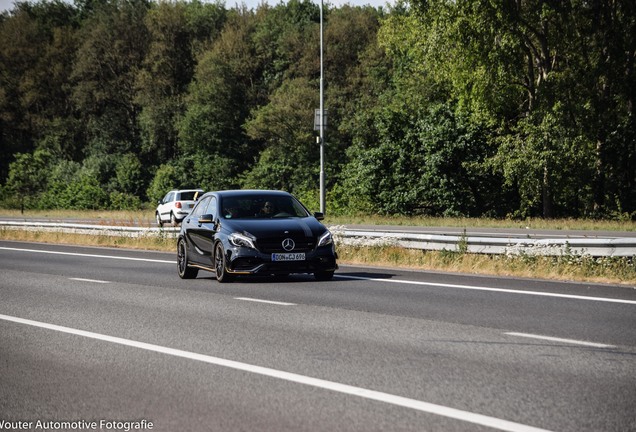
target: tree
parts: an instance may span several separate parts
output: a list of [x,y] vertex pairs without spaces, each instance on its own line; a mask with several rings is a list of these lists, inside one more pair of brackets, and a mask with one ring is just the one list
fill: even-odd
[[[135,102],[141,106],[139,120],[142,136],[142,153],[150,158],[151,163],[162,163],[178,156],[178,122],[186,110],[184,101],[189,85],[193,78],[197,52],[199,44],[205,41],[210,42],[213,36],[219,33],[225,18],[225,9],[217,4],[211,4],[176,2],[177,3],[161,2],[146,15],[145,23],[149,32],[150,42],[143,66],[136,78],[136,95]],[[200,22],[204,17],[211,22]]]
[[265,142],[265,148],[254,167],[244,176],[243,185],[247,187],[282,189],[295,192],[307,189],[317,184],[319,160],[318,147],[315,143],[312,128],[313,113],[317,98],[316,90],[305,77],[291,80],[287,80],[272,96],[269,104],[255,111],[252,118],[246,123],[246,131],[252,140]]
[[140,108],[135,102],[135,81],[142,64],[148,44],[148,35],[144,22],[149,4],[144,0],[111,0],[97,6],[94,12],[84,21],[80,35],[82,42],[78,50],[72,77],[74,81],[73,100],[77,107],[83,115],[86,126],[86,154],[105,154],[133,152],[139,153],[139,141],[138,119]]
[[[71,114],[72,110],[68,101],[69,75],[75,48],[74,30],[75,26],[75,10],[67,3],[58,0],[50,2],[41,1],[32,3],[18,2],[10,16],[3,16],[0,22],[0,179],[4,179],[8,173],[8,165],[12,161],[14,153],[28,153],[34,150],[38,141],[44,139],[54,130],[60,132],[61,127],[69,124],[60,119]],[[73,154],[74,150],[71,144],[63,141],[60,148],[63,153]]]
[[132,153],[128,153],[121,156],[118,161],[115,169],[115,173],[118,187],[117,191],[136,196],[143,196],[144,178],[143,167],[138,157]]
[[167,192],[178,187],[177,171],[174,165],[170,163],[161,165],[157,170],[146,193],[151,203],[155,203],[162,199]]
[[[258,64],[250,41],[253,30],[252,14],[244,9],[237,11],[230,17],[223,31],[213,45],[211,49],[203,54],[196,68],[193,82],[190,87],[187,99],[187,109],[179,125],[179,155],[176,160],[186,159],[199,155],[214,159],[218,169],[228,174],[225,184],[235,184],[239,173],[250,163],[253,152],[243,129],[243,123],[248,116],[258,75]],[[199,173],[194,176],[205,176],[205,173]],[[210,170],[206,166],[201,169]]]
[[377,144],[366,148],[355,146],[350,149],[351,161],[345,170],[349,175],[343,184],[346,196],[359,210],[391,214],[421,214],[439,216],[478,216],[488,212],[502,195],[492,188],[498,181],[497,177],[484,172],[482,167],[489,155],[484,130],[454,112],[454,107],[441,104],[413,111],[413,107],[397,101],[378,112],[376,119],[379,135]]
[[[516,185],[524,202],[522,216],[538,213],[551,218],[559,213],[591,214],[588,209],[601,207],[606,174],[614,171],[607,163],[614,158],[608,157],[607,130],[619,131],[618,124],[628,117],[633,85],[618,85],[633,82],[634,44],[634,6],[622,1],[566,2],[543,0],[501,2],[440,0],[414,2],[417,7],[415,18],[425,32],[424,41],[414,53],[422,70],[444,83],[451,97],[457,99],[461,108],[499,128],[501,151],[495,160],[510,185]],[[573,212],[567,197],[589,192],[592,182],[596,191],[593,198],[584,197]],[[623,154],[633,155],[633,150],[624,149]],[[587,186],[581,185],[577,179],[583,179]],[[564,172],[575,177],[563,178]],[[624,180],[635,177],[632,172]]]
[[21,214],[23,212],[26,204],[32,202],[36,194],[45,190],[47,183],[47,169],[52,156],[45,150],[39,150],[32,153],[20,153],[15,155],[15,161],[9,164],[9,173],[6,185],[8,189],[16,195],[20,203]]

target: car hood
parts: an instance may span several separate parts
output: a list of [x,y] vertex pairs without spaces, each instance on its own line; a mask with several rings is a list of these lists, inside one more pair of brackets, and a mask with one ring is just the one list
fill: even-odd
[[326,227],[312,217],[304,218],[258,219],[247,219],[223,220],[221,224],[223,229],[232,232],[248,232],[257,238],[270,237],[276,237],[286,235],[293,237],[317,237],[326,231]]

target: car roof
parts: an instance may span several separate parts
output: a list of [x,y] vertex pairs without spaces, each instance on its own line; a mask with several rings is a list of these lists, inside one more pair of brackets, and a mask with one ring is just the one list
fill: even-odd
[[201,189],[176,189],[174,190],[169,191],[172,192],[179,192],[177,193],[184,192],[194,192],[198,191],[201,192],[205,190]]
[[210,192],[207,194],[213,194],[217,195],[221,197],[232,197],[251,196],[255,195],[268,196],[290,196],[291,194],[287,192],[278,190],[225,190],[221,191]]

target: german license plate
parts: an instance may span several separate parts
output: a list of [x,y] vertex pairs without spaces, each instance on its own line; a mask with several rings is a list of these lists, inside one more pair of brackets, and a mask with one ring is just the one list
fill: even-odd
[[305,253],[273,253],[271,259],[272,257],[272,261],[301,261],[305,260]]

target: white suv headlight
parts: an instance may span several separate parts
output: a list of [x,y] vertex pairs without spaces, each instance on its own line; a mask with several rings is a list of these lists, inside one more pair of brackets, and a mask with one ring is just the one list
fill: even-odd
[[333,243],[333,241],[332,234],[328,230],[320,236],[318,242],[317,247],[325,246]]
[[229,239],[230,243],[235,246],[240,247],[245,247],[249,248],[256,249],[255,243],[253,242],[257,239],[250,234],[246,232],[240,233],[235,232],[235,233],[230,234]]

